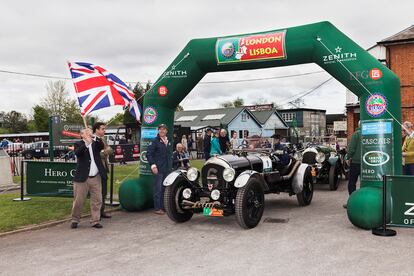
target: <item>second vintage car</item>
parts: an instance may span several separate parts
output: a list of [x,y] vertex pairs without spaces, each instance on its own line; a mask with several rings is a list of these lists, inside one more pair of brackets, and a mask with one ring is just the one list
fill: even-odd
[[236,153],[213,157],[206,161],[200,172],[192,166],[187,170],[177,170],[168,175],[163,183],[166,187],[164,197],[165,209],[170,219],[179,223],[190,220],[194,213],[202,213],[206,216],[226,216],[235,214],[240,227],[247,229],[255,227],[261,220],[265,206],[264,197],[265,193],[285,193],[296,196],[300,206],[305,206],[311,203],[313,195],[313,185],[310,166],[292,158],[287,166],[282,164],[280,156],[284,152],[274,151],[248,152],[244,149]]
[[311,144],[304,150],[301,156],[302,162],[308,164],[312,166],[311,173],[315,184],[316,183],[329,183],[329,189],[333,191],[337,189],[339,185],[343,170],[341,159],[337,153],[335,149],[326,146],[318,145]]

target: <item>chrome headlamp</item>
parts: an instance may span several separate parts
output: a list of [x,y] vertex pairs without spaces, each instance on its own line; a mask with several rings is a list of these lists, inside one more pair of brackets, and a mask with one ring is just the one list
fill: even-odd
[[315,158],[318,163],[323,163],[325,160],[325,154],[322,152],[318,152]]
[[183,193],[183,198],[187,199],[191,198],[192,192],[190,188],[186,188],[185,190],[184,188],[182,195]]
[[187,171],[186,175],[188,179],[188,180],[193,181],[195,181],[198,177],[198,170],[196,168],[192,167],[190,167]]
[[220,191],[216,189],[212,191],[210,195],[210,197],[214,200],[218,200],[220,197]]
[[223,172],[223,179],[227,182],[232,182],[230,181],[234,180],[235,174],[235,170],[232,168],[225,168]]

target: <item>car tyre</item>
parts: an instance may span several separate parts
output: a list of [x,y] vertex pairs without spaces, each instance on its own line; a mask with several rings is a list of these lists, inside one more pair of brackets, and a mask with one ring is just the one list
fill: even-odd
[[235,212],[238,224],[245,229],[250,229],[256,227],[260,221],[262,217],[264,210],[264,193],[263,188],[260,182],[256,178],[251,178],[244,187],[240,188],[237,192],[235,204]]
[[305,171],[305,173],[303,181],[303,188],[301,192],[296,195],[297,196],[297,200],[300,206],[305,206],[310,205],[311,201],[312,201],[314,188],[313,187],[313,179],[311,173],[311,167],[308,167]]
[[193,211],[185,210],[181,209],[180,204],[183,198],[181,193],[183,189],[187,187],[186,182],[178,180],[171,185],[165,188],[164,199],[164,204],[165,210],[169,218],[173,221],[177,223],[182,223],[187,221],[191,219],[193,215]]
[[331,166],[329,170],[329,189],[332,191],[334,191],[338,189],[339,183],[342,175],[342,171],[339,165],[339,162],[337,162],[336,161],[335,166]]
[[344,175],[344,179],[347,180],[349,179],[349,167],[347,163],[346,162],[345,160],[342,165],[342,174]]

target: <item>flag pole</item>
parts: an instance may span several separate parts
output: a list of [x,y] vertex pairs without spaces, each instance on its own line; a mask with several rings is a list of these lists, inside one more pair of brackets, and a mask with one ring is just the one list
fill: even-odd
[[89,128],[88,127],[85,116],[82,115],[82,117],[85,128]]

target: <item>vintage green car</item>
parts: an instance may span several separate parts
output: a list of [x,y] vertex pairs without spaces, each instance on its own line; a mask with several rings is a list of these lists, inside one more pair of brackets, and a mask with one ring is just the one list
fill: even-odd
[[341,159],[336,150],[330,147],[319,145],[314,144],[310,144],[302,153],[302,163],[308,164],[312,166],[312,176],[315,183],[329,183],[330,190],[337,190],[339,184],[342,177],[343,168]]

